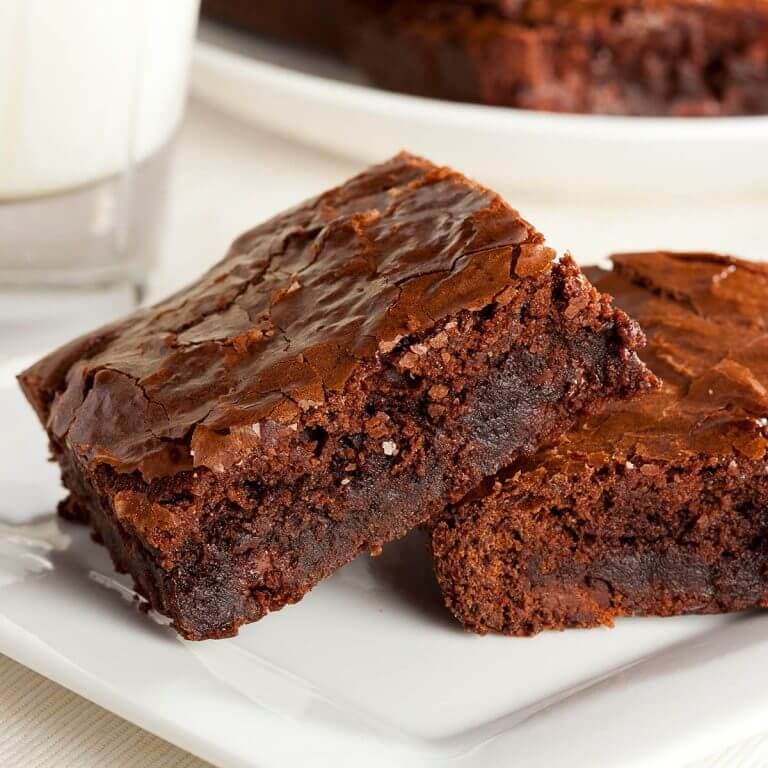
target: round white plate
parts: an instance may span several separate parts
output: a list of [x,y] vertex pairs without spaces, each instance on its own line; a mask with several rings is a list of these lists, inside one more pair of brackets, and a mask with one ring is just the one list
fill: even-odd
[[582,115],[562,115],[434,100],[392,93],[367,86],[358,74],[321,56],[271,44],[206,22],[202,25],[192,68],[192,92],[219,108],[301,142],[365,162],[379,161],[403,148],[454,166],[489,183],[514,183],[520,188],[574,195],[610,191],[662,197],[700,195],[747,198],[768,194],[768,117],[731,118],[634,118]]

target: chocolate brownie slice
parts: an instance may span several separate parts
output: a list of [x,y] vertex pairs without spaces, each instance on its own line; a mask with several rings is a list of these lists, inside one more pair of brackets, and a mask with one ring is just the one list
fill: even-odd
[[346,42],[350,58],[366,70],[375,83],[393,90],[439,98],[561,112],[651,115],[706,116],[768,113],[768,0],[510,0],[484,3],[392,1],[384,12],[370,13]]
[[600,415],[586,418],[562,438],[533,457],[521,459],[454,508],[431,531],[436,572],[449,608],[469,630],[527,635],[551,628],[610,624],[616,616],[722,612],[768,606],[768,266],[717,255],[652,253],[615,256],[613,272],[597,276],[596,287],[614,295],[618,303],[640,321],[649,339],[642,357],[665,380],[662,389],[626,403],[613,403]]
[[205,16],[241,29],[281,41],[335,53],[340,52],[349,22],[348,6],[355,0],[202,0],[201,9]]
[[194,284],[164,302],[70,343],[21,374],[21,384],[47,429],[70,496],[62,514],[91,523],[118,567],[129,572],[151,603],[187,638],[222,637],[302,596],[318,581],[363,551],[376,549],[429,518],[498,468],[567,428],[575,415],[613,397],[631,395],[655,381],[633,351],[643,339],[636,325],[596,292],[569,257],[556,259],[539,233],[497,195],[457,173],[404,153],[240,236],[222,261]]

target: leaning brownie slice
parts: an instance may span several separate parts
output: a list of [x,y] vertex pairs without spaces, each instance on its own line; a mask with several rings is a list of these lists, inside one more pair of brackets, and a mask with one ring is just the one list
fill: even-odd
[[154,607],[171,618],[180,633],[192,639],[231,635],[243,624],[301,598],[318,581],[365,550],[374,550],[429,518],[483,478],[568,427],[574,416],[610,397],[631,395],[654,381],[633,351],[643,337],[635,324],[592,287],[570,258],[555,259],[540,234],[495,194],[452,170],[403,154],[242,235],[219,264],[190,287],[162,303],[71,343],[23,373],[20,382],[46,427],[70,495],[64,515],[90,522],[120,568],[128,571]]
[[598,288],[614,295],[618,303],[640,321],[649,339],[643,358],[665,380],[662,389],[629,402],[613,404],[600,415],[587,418],[536,457],[521,459],[446,515],[431,531],[436,571],[448,606],[468,629],[528,636],[543,629],[610,624],[615,616],[723,612],[768,605],[768,324],[768,267],[719,255],[653,253],[614,256],[614,270],[595,280]]

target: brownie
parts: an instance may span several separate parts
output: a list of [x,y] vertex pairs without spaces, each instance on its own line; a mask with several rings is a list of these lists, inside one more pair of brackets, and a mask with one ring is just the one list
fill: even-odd
[[453,507],[431,530],[435,570],[447,604],[464,626],[473,631],[528,635],[547,629],[610,625],[616,616],[723,612],[768,606],[768,266],[724,256],[705,254],[646,253],[615,256],[613,271],[594,276],[597,289],[613,294],[620,305],[640,321],[649,339],[642,357],[665,380],[661,389],[633,400],[609,405],[600,416],[585,417],[568,433],[530,458],[522,458]]
[[445,99],[559,112],[641,115],[707,116],[768,113],[768,0],[499,0],[495,2],[420,2],[393,0],[383,12],[369,13],[347,41],[348,57],[368,72],[374,83],[393,90]]
[[[283,42],[343,56],[349,42],[353,41],[362,24],[393,6],[393,0],[279,0],[201,0],[201,11],[204,16],[241,30]],[[518,5],[517,0],[441,0],[464,6],[493,9],[508,14]],[[400,0],[406,5],[418,7],[422,0]]]
[[70,497],[61,510],[66,517],[89,522],[108,548],[118,569],[128,571],[153,607],[170,618],[183,637],[197,639],[230,636],[242,625],[301,598],[314,584],[365,550],[373,551],[426,520],[488,475],[570,426],[574,417],[610,398],[633,395],[656,381],[634,353],[643,337],[635,323],[594,290],[569,256],[558,259],[537,231],[497,195],[452,170],[403,153],[240,236],[220,263],[189,287],[165,301],[79,339],[43,359],[20,376],[22,387],[46,427]]
[[237,28],[280,41],[338,54],[342,48],[342,37],[347,32],[345,6],[355,0],[202,0],[201,9],[203,15]]

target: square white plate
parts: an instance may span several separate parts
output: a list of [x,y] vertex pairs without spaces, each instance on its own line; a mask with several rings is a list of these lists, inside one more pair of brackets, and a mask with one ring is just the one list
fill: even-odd
[[623,620],[616,629],[543,634],[533,639],[481,638],[461,632],[442,608],[418,535],[388,547],[380,558],[362,558],[318,587],[302,602],[243,630],[237,639],[196,643],[182,642],[165,624],[137,610],[127,579],[114,576],[106,551],[91,542],[86,531],[50,516],[61,493],[56,466],[46,462],[45,437],[11,379],[20,364],[0,368],[0,651],[182,747],[220,765],[271,768],[290,766],[501,766],[679,766],[764,728],[768,714],[768,615]]

